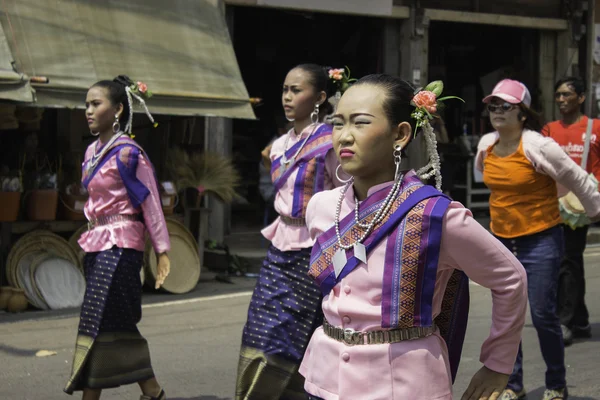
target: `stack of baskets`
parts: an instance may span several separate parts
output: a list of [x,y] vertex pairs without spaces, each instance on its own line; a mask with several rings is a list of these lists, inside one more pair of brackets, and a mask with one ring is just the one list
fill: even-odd
[[39,309],[57,309],[77,307],[82,304],[85,288],[85,281],[78,256],[66,240],[48,230],[36,230],[20,238],[13,246],[7,258],[7,279],[12,288],[22,289],[30,304]]

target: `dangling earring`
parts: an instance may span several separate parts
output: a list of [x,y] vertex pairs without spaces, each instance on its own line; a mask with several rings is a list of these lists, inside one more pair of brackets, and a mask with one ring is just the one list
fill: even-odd
[[319,119],[319,104],[317,103],[316,102],[314,111],[310,114],[311,122],[314,124],[318,123]]
[[341,166],[341,164],[339,164],[336,169],[335,175],[339,182],[343,183],[345,184],[350,182],[353,181],[354,177],[352,176],[350,176],[350,178],[346,180],[342,180],[339,176],[339,170]]
[[394,160],[396,168],[395,173],[395,181],[398,181],[401,175],[400,170],[400,166],[402,158],[402,154],[401,153],[402,148],[399,144],[394,146],[393,157],[394,155]]
[[101,132],[96,132],[96,133],[91,130],[90,129],[90,134],[93,136],[97,137],[100,133]]
[[117,134],[116,133],[120,132],[121,129],[119,121],[118,115],[115,115],[115,121],[112,126],[113,132],[113,133]]

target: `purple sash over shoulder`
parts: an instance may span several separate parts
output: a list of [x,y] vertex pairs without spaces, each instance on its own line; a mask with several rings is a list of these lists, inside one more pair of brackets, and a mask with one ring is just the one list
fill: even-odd
[[[424,186],[414,174],[405,178],[399,194],[388,215],[363,242],[368,255],[383,240],[387,240],[382,288],[382,328],[428,327],[434,325],[432,308],[442,234],[443,218],[450,203],[449,199],[431,186]],[[456,376],[466,329],[469,302],[468,289],[468,279],[462,271],[455,270],[446,288],[441,311],[434,321],[448,345],[452,377]],[[329,294],[334,286],[361,264],[351,249],[347,251],[348,262],[336,279],[332,262],[333,256],[339,247],[334,227],[318,237],[313,249],[309,273],[319,285],[324,296]],[[366,224],[372,219],[391,189],[387,187],[369,196],[361,205],[360,220]],[[351,243],[364,232],[355,222],[354,212],[350,212],[340,223],[340,234],[345,245]]]
[[[283,185],[294,171],[299,170],[295,180],[292,213],[291,217],[298,218],[304,217],[304,213],[309,200],[314,194],[324,190],[325,159],[328,151],[332,149],[331,130],[331,126],[325,124],[321,124],[310,137],[296,158],[290,164],[286,165],[282,162],[282,157],[275,159],[272,164],[271,171],[271,176],[275,190],[279,191]],[[303,139],[297,143],[285,152],[286,158],[290,159],[299,150],[305,140]]]
[[[85,161],[82,167],[82,184],[87,188],[94,177],[104,164],[114,156],[118,155],[117,160],[117,167],[122,180],[126,188],[131,202],[134,208],[139,208],[150,193],[150,191],[137,177],[138,154],[146,154],[140,145],[132,139],[126,136],[122,136],[115,141],[93,168],[88,168],[91,158]],[[154,173],[155,171],[147,155],[145,159],[151,166]],[[155,174],[156,183],[158,188],[158,181]]]

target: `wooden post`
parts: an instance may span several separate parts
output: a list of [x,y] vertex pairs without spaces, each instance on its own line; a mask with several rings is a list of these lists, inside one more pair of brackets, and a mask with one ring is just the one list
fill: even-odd
[[383,72],[397,77],[401,73],[400,64],[400,55],[401,47],[400,43],[401,39],[401,21],[394,19],[386,19],[384,29],[384,52],[383,56],[384,64]]
[[539,72],[538,85],[541,92],[541,97],[540,102],[542,109],[540,110],[543,114],[546,121],[550,121],[554,120],[555,109],[554,98],[554,87],[556,76],[556,44],[557,38],[556,32],[550,31],[539,31]]
[[[231,156],[232,150],[232,120],[220,117],[207,117],[205,120],[205,151],[215,152],[225,156]],[[223,242],[225,235],[230,234],[230,206],[211,195],[206,195],[206,203],[210,213],[208,220],[208,237],[204,239],[216,240],[219,244]],[[206,223],[204,220],[200,223]]]
[[[411,7],[410,18],[401,21],[400,34],[400,76],[409,81],[416,87],[424,86],[427,82],[428,74],[428,21],[424,16],[417,14],[417,9]],[[424,138],[420,135],[407,147],[407,158],[403,162],[403,168],[408,169],[417,169],[425,165],[428,161]]]

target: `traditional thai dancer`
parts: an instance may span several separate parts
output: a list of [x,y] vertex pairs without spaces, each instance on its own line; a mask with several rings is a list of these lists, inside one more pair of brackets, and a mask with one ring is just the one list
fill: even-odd
[[[497,399],[505,386],[514,363],[525,318],[527,300],[525,271],[516,258],[472,217],[471,212],[439,191],[441,184],[435,134],[429,122],[437,110],[443,85],[438,81],[417,92],[408,82],[386,75],[370,75],[361,79],[342,96],[334,116],[333,144],[344,171],[354,177],[346,186],[317,194],[309,203],[306,216],[310,234],[316,241],[311,258],[310,274],[317,282],[323,295],[324,323],[313,334],[300,369],[306,379],[305,388],[312,399],[340,400],[351,399],[387,400],[452,400],[452,383],[458,367],[467,323],[469,298],[467,277],[492,291],[491,332],[483,345],[480,360],[484,365],[475,375],[462,399]],[[430,163],[418,172],[400,170],[402,154],[420,127],[425,136]],[[434,176],[437,189],[420,181]]]
[[313,243],[306,226],[305,213],[308,202],[316,193],[341,185],[336,176],[336,169],[339,164],[332,149],[331,126],[321,123],[322,118],[331,112],[331,105],[327,100],[333,93],[334,87],[326,69],[315,64],[302,64],[289,71],[283,84],[282,103],[286,117],[295,124],[290,131],[276,140],[268,152],[272,178],[276,192],[274,205],[279,217],[269,226],[262,231],[265,238],[271,241],[267,256],[261,269],[248,311],[248,318],[244,328],[239,363],[235,399],[248,400],[305,399],[302,376],[298,374],[298,368],[311,334],[322,321],[319,290],[307,274],[310,254]]
[[[70,394],[77,390],[83,390],[83,400],[99,400],[102,389],[138,382],[142,392],[141,400],[163,400],[167,397],[154,375],[147,342],[136,327],[142,316],[141,302],[142,288],[140,273],[144,261],[145,233],[149,234],[157,259],[156,289],[161,286],[169,272],[170,264],[167,252],[171,247],[152,165],[142,148],[128,136],[132,127],[132,103],[137,100],[145,107],[144,98],[150,94],[143,82],[134,83],[127,76],[119,76],[112,81],[108,80],[97,82],[88,91],[86,99],[86,116],[91,134],[100,137],[87,148],[82,169],[82,182],[90,195],[84,209],[89,229],[79,238],[79,244],[86,253],[84,263],[87,286],[81,312],[71,376],[64,390]],[[147,116],[153,120],[146,107]]]
[[[595,181],[565,153],[555,141],[540,134],[541,125],[537,114],[531,108],[531,96],[526,86],[518,81],[506,79],[499,82],[491,94],[483,99],[490,113],[491,124],[497,131],[481,136],[475,164],[483,173],[484,182],[491,192],[490,199],[491,230],[522,263],[528,275],[528,294],[533,324],[537,332],[543,357],[547,367],[545,378],[546,389],[543,396],[544,400],[568,399],[563,337],[557,311],[557,293],[560,266],[564,252],[564,240],[558,201],[557,183],[571,190],[580,200],[592,221],[600,219],[600,195]],[[526,398],[526,393],[523,383],[523,355],[520,347],[514,368],[502,400],[513,400]]]

